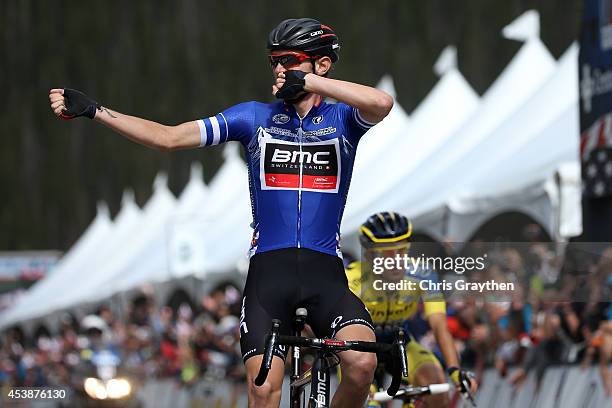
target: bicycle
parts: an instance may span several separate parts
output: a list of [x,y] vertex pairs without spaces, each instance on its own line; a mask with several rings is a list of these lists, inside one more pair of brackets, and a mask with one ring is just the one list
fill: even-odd
[[[391,353],[393,358],[392,381],[386,392],[388,396],[394,396],[399,391],[402,375],[407,376],[407,371],[404,337],[399,334],[393,344],[362,341],[350,341],[321,338],[307,338],[300,335],[304,327],[307,315],[306,308],[297,308],[292,327],[293,336],[279,335],[280,320],[272,319],[272,328],[266,339],[262,362],[257,376],[254,381],[256,386],[262,386],[272,365],[273,351],[277,345],[292,346],[291,361],[290,392],[290,408],[297,408],[305,407],[304,393],[306,385],[310,382],[311,392],[308,402],[308,408],[322,408],[329,407],[330,397],[330,370],[338,364],[340,360],[336,353],[349,350],[377,353]],[[311,369],[302,373],[301,347],[307,347],[317,350],[316,359]]]
[[[385,391],[379,391],[369,396],[366,402],[366,406],[370,406],[372,402],[380,404],[390,402],[393,400],[400,400],[409,407],[416,407],[415,402],[421,398],[426,396],[446,393],[451,390],[451,385],[448,383],[441,383],[437,384],[430,384],[426,386],[416,386],[410,385],[400,388],[395,395],[391,396]],[[465,404],[474,408],[478,407],[470,391],[461,391],[460,394]],[[465,384],[465,387],[469,387],[469,384]]]
[[[417,406],[422,397],[450,392],[455,386],[449,383],[431,384],[419,386],[407,383],[407,378],[404,378],[404,384],[394,396],[390,396],[385,392],[380,389],[376,392],[370,394],[367,400],[366,406],[371,407],[383,407],[388,406],[385,404],[395,400],[399,400],[403,402],[403,406],[413,407]],[[469,379],[464,381],[459,394],[466,405],[476,408],[476,403],[470,390],[471,386],[470,380],[474,378],[473,373],[469,372]],[[389,333],[394,333],[403,336],[404,330],[401,324],[395,323],[384,326],[376,326],[377,339],[384,329]],[[382,384],[385,376],[385,362],[379,362],[374,378],[374,384]],[[410,341],[417,341],[410,337]]]
[[[390,402],[394,400],[400,400],[409,407],[416,407],[415,402],[421,398],[426,396],[446,393],[451,390],[451,385],[448,383],[442,383],[438,384],[430,384],[426,386],[418,386],[408,385],[401,388],[392,397],[386,391],[379,391],[374,393],[369,396],[366,402],[366,406],[385,406],[379,404]],[[473,396],[470,391],[460,391],[461,399],[469,406],[476,408],[477,406]],[[464,389],[469,390],[471,384],[467,383],[464,383]],[[369,405],[367,404],[377,403],[379,405]]]

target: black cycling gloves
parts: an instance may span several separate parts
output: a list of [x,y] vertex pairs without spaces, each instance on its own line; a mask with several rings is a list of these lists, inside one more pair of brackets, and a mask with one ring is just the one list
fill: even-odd
[[307,73],[302,71],[296,70],[289,70],[285,72],[285,82],[281,88],[276,92],[276,98],[283,99],[289,102],[296,99],[304,90],[305,82],[304,78]]
[[471,379],[473,378],[473,374],[466,370],[455,367],[450,367],[446,370],[451,379],[460,392],[470,392],[471,386]]
[[64,88],[64,94],[66,110],[59,115],[64,119],[72,119],[76,117],[84,116],[93,119],[97,110],[101,109],[101,105],[80,91],[68,88]]

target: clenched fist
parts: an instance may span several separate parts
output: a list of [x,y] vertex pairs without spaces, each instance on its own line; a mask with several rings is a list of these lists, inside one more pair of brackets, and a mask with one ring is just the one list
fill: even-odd
[[49,97],[51,108],[55,115],[67,120],[72,119],[76,117],[83,116],[93,119],[95,117],[97,109],[98,110],[102,108],[97,102],[81,92],[70,88],[50,89]]
[[305,80],[305,76],[309,73],[297,70],[289,70],[278,74],[275,85],[273,85],[273,93],[277,98],[286,100],[286,101],[290,102],[294,100],[304,92]]

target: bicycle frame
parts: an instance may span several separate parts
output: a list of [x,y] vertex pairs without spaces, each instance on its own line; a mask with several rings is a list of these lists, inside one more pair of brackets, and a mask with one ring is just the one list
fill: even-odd
[[[301,350],[300,346],[293,346],[291,357],[291,369],[292,373],[290,377],[290,408],[300,408],[304,406],[304,389],[309,382],[311,383],[311,394],[309,398],[309,406],[313,406],[318,408],[328,407],[330,400],[330,367],[326,359],[327,353],[319,351],[314,365],[307,375],[303,375],[302,370]],[[296,315],[293,322],[293,335],[299,337],[304,328],[307,312],[304,308],[296,309]]]
[[348,341],[332,339],[307,338],[300,335],[305,323],[306,309],[298,309],[292,328],[293,336],[279,335],[280,321],[276,319],[272,320],[272,329],[266,337],[265,346],[261,366],[258,374],[254,381],[255,386],[260,386],[264,383],[271,368],[274,348],[279,345],[292,346],[292,368],[290,392],[290,408],[300,408],[303,401],[303,389],[308,382],[308,376],[301,373],[301,346],[310,347],[317,350],[317,357],[310,372],[311,394],[309,401],[309,407],[324,408],[329,407],[330,397],[330,365],[326,357],[333,355],[340,351],[352,350],[364,352],[381,353],[390,353],[394,356],[393,373],[393,379],[387,393],[392,396],[398,391],[402,375],[407,376],[407,369],[404,346],[403,333],[393,344],[362,341]]
[[[291,365],[292,373],[290,377],[290,408],[300,408],[303,404],[303,389],[308,381],[302,381],[301,385],[298,382],[302,374],[301,356],[300,351],[300,346],[294,346],[292,349],[292,361]],[[306,309],[301,308],[296,310],[296,315],[293,321],[293,336],[300,336],[304,328],[307,314]]]

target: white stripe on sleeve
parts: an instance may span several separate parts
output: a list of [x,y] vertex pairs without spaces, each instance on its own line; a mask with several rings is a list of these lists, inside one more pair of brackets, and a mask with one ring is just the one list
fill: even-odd
[[361,115],[358,109],[354,108],[353,107],[353,112],[355,120],[356,120],[357,124],[363,128],[368,129],[376,125],[376,123],[370,122],[364,119]]
[[212,126],[213,134],[213,138],[212,145],[216,145],[219,144],[220,140],[220,129],[218,121],[216,117],[214,116],[213,116],[209,118]]
[[200,144],[199,146],[201,147],[206,145],[207,135],[206,127],[203,120],[197,120],[197,123],[199,127],[200,131]]
[[221,117],[222,117],[225,124],[225,140],[224,138],[223,142],[227,142],[229,135],[229,133],[227,121],[223,113],[220,113]]

